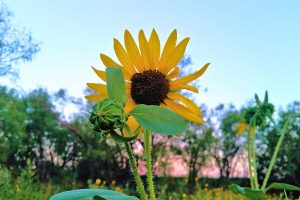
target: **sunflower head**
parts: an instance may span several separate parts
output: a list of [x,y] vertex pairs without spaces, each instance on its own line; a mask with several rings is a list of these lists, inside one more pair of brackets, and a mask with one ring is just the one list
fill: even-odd
[[133,100],[138,104],[155,105],[159,105],[162,103],[164,103],[164,99],[166,99],[170,89],[169,81],[164,74],[157,70],[146,70],[141,73],[137,73],[132,76],[131,81],[131,95]]
[[124,124],[127,120],[128,116],[124,113],[124,109],[123,108],[119,103],[114,100],[107,98],[99,102],[92,107],[92,111],[89,119],[93,126],[93,129],[98,132],[106,132],[123,127]]
[[[189,75],[183,77],[179,77],[179,69],[178,65],[183,57],[190,38],[187,37],[180,41],[177,40],[177,30],[173,31],[168,38],[164,46],[161,46],[161,42],[155,29],[153,29],[148,39],[143,30],[140,30],[136,42],[128,30],[125,30],[124,37],[124,42],[123,46],[117,39],[113,40],[114,49],[117,59],[116,61],[110,57],[104,54],[100,54],[100,58],[107,69],[113,67],[120,67],[123,73],[126,91],[126,105],[124,109],[125,113],[129,113],[138,105],[160,106],[171,110],[187,120],[196,123],[203,123],[202,112],[198,106],[191,100],[179,93],[182,89],[198,93],[198,89],[189,84],[198,78],[205,72],[209,65],[209,62],[197,71]],[[103,99],[108,97],[107,85],[98,83],[87,83],[88,86],[97,93],[86,96],[87,99],[97,103]],[[126,123],[129,127],[132,133],[139,125],[135,119],[130,115]],[[108,77],[106,72],[93,68],[93,69],[102,81],[107,82]]]

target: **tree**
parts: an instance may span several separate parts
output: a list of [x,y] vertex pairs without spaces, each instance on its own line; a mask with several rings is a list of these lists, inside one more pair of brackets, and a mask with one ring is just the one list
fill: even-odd
[[45,180],[50,176],[57,172],[54,167],[61,169],[65,169],[70,162],[77,158],[79,153],[77,150],[78,143],[76,138],[69,129],[64,126],[64,122],[60,118],[60,114],[56,112],[53,102],[54,98],[42,89],[37,89],[27,94],[20,95],[17,91],[8,89],[5,87],[0,87],[0,148],[1,152],[0,157],[0,163],[9,168],[16,174],[23,168],[25,167],[28,160],[36,167],[39,179]]
[[11,89],[1,86],[0,89],[0,148],[0,163],[8,167],[14,167],[15,163],[16,152],[20,151],[22,144],[22,138],[26,135],[25,130],[25,126],[23,122],[25,122],[27,117],[26,113],[24,111],[24,105],[20,99],[18,98],[18,94],[16,90]]
[[173,146],[172,150],[178,154],[181,155],[183,159],[187,165],[189,170],[188,177],[188,184],[189,192],[191,193],[195,191],[195,179],[198,175],[199,171],[205,166],[207,166],[209,160],[213,154],[212,150],[214,150],[213,145],[217,143],[217,139],[213,135],[214,129],[206,125],[202,125],[192,124],[189,130],[186,131],[184,140],[185,144],[183,148],[179,147]]
[[216,107],[211,115],[210,120],[209,119],[208,124],[212,118],[216,118],[219,123],[216,128],[220,130],[219,137],[219,146],[217,150],[222,150],[222,155],[221,157],[217,151],[215,157],[220,170],[221,177],[229,177],[232,170],[231,163],[233,159],[239,151],[241,146],[242,145],[237,142],[241,139],[235,134],[237,133],[236,128],[236,124],[240,122],[241,118],[240,112],[235,109],[233,105],[225,106],[224,104],[220,104],[220,105]]
[[16,69],[12,66],[22,61],[31,61],[34,55],[40,50],[38,42],[35,42],[30,33],[23,28],[17,27],[12,23],[13,14],[4,3],[0,3],[0,76],[11,75],[15,76],[18,74]]

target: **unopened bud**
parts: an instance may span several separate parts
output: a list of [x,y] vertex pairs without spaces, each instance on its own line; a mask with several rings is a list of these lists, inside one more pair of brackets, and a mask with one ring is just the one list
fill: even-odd
[[93,125],[94,130],[98,132],[106,132],[115,129],[123,127],[124,123],[126,122],[128,117],[124,112],[124,108],[117,102],[111,99],[107,98],[99,102],[92,107],[92,112],[89,119],[90,121]]

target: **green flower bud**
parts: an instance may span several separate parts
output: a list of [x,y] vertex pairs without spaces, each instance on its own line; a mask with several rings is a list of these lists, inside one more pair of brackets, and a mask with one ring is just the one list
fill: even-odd
[[263,114],[267,115],[268,114],[272,115],[274,113],[275,109],[273,104],[269,103],[264,103],[266,104],[262,104],[261,109]]
[[128,116],[124,113],[124,109],[121,104],[120,104],[114,100],[107,98],[99,102],[92,107],[92,112],[89,119],[90,121],[93,125],[93,129],[98,132],[108,132],[111,130],[123,127],[124,124],[127,120]]
[[[253,116],[254,116],[258,109],[258,107],[254,106],[256,107],[251,107],[246,109],[245,112],[244,116],[245,122],[245,123],[250,124],[250,122]],[[265,116],[260,113],[257,115],[256,116],[255,121],[255,125],[260,126],[264,124],[265,122]]]

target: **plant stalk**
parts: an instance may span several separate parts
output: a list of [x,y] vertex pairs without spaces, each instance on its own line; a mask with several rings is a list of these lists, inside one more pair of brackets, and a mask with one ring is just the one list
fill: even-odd
[[253,170],[254,177],[254,181],[255,189],[259,189],[257,174],[256,158],[256,149],[255,140],[256,136],[255,138],[255,133],[253,133],[252,140],[252,154],[253,162],[253,166],[254,172]]
[[145,142],[145,149],[146,161],[147,173],[148,189],[150,194],[150,198],[151,200],[155,200],[155,194],[153,180],[152,172],[151,155],[151,135],[149,130],[145,129],[145,136],[144,134]]
[[[255,113],[250,120],[250,122],[248,125],[248,134],[247,143],[248,159],[249,171],[250,175],[250,179],[251,189],[257,189],[258,187],[257,175],[256,171],[256,167],[255,142],[255,133],[253,132],[254,137],[251,137],[250,131],[253,126],[255,123],[256,116],[258,115],[259,111],[256,111]],[[252,166],[254,171],[252,173]],[[255,132],[255,129],[254,130]]]
[[148,198],[145,191],[144,186],[140,177],[138,173],[138,170],[135,158],[134,157],[131,147],[129,143],[125,143],[125,145],[129,158],[130,165],[137,185],[138,191],[139,191],[141,200],[148,200]]
[[252,170],[251,155],[251,147],[250,142],[251,138],[250,136],[250,132],[248,132],[247,144],[248,158],[248,164],[249,168],[250,180],[251,189],[254,189],[253,177]]
[[285,123],[279,139],[275,148],[275,150],[272,156],[272,158],[269,166],[261,188],[263,190],[265,190],[266,186],[272,170],[276,161],[277,156],[281,145],[285,135],[290,122],[290,121],[288,118],[287,121]]

